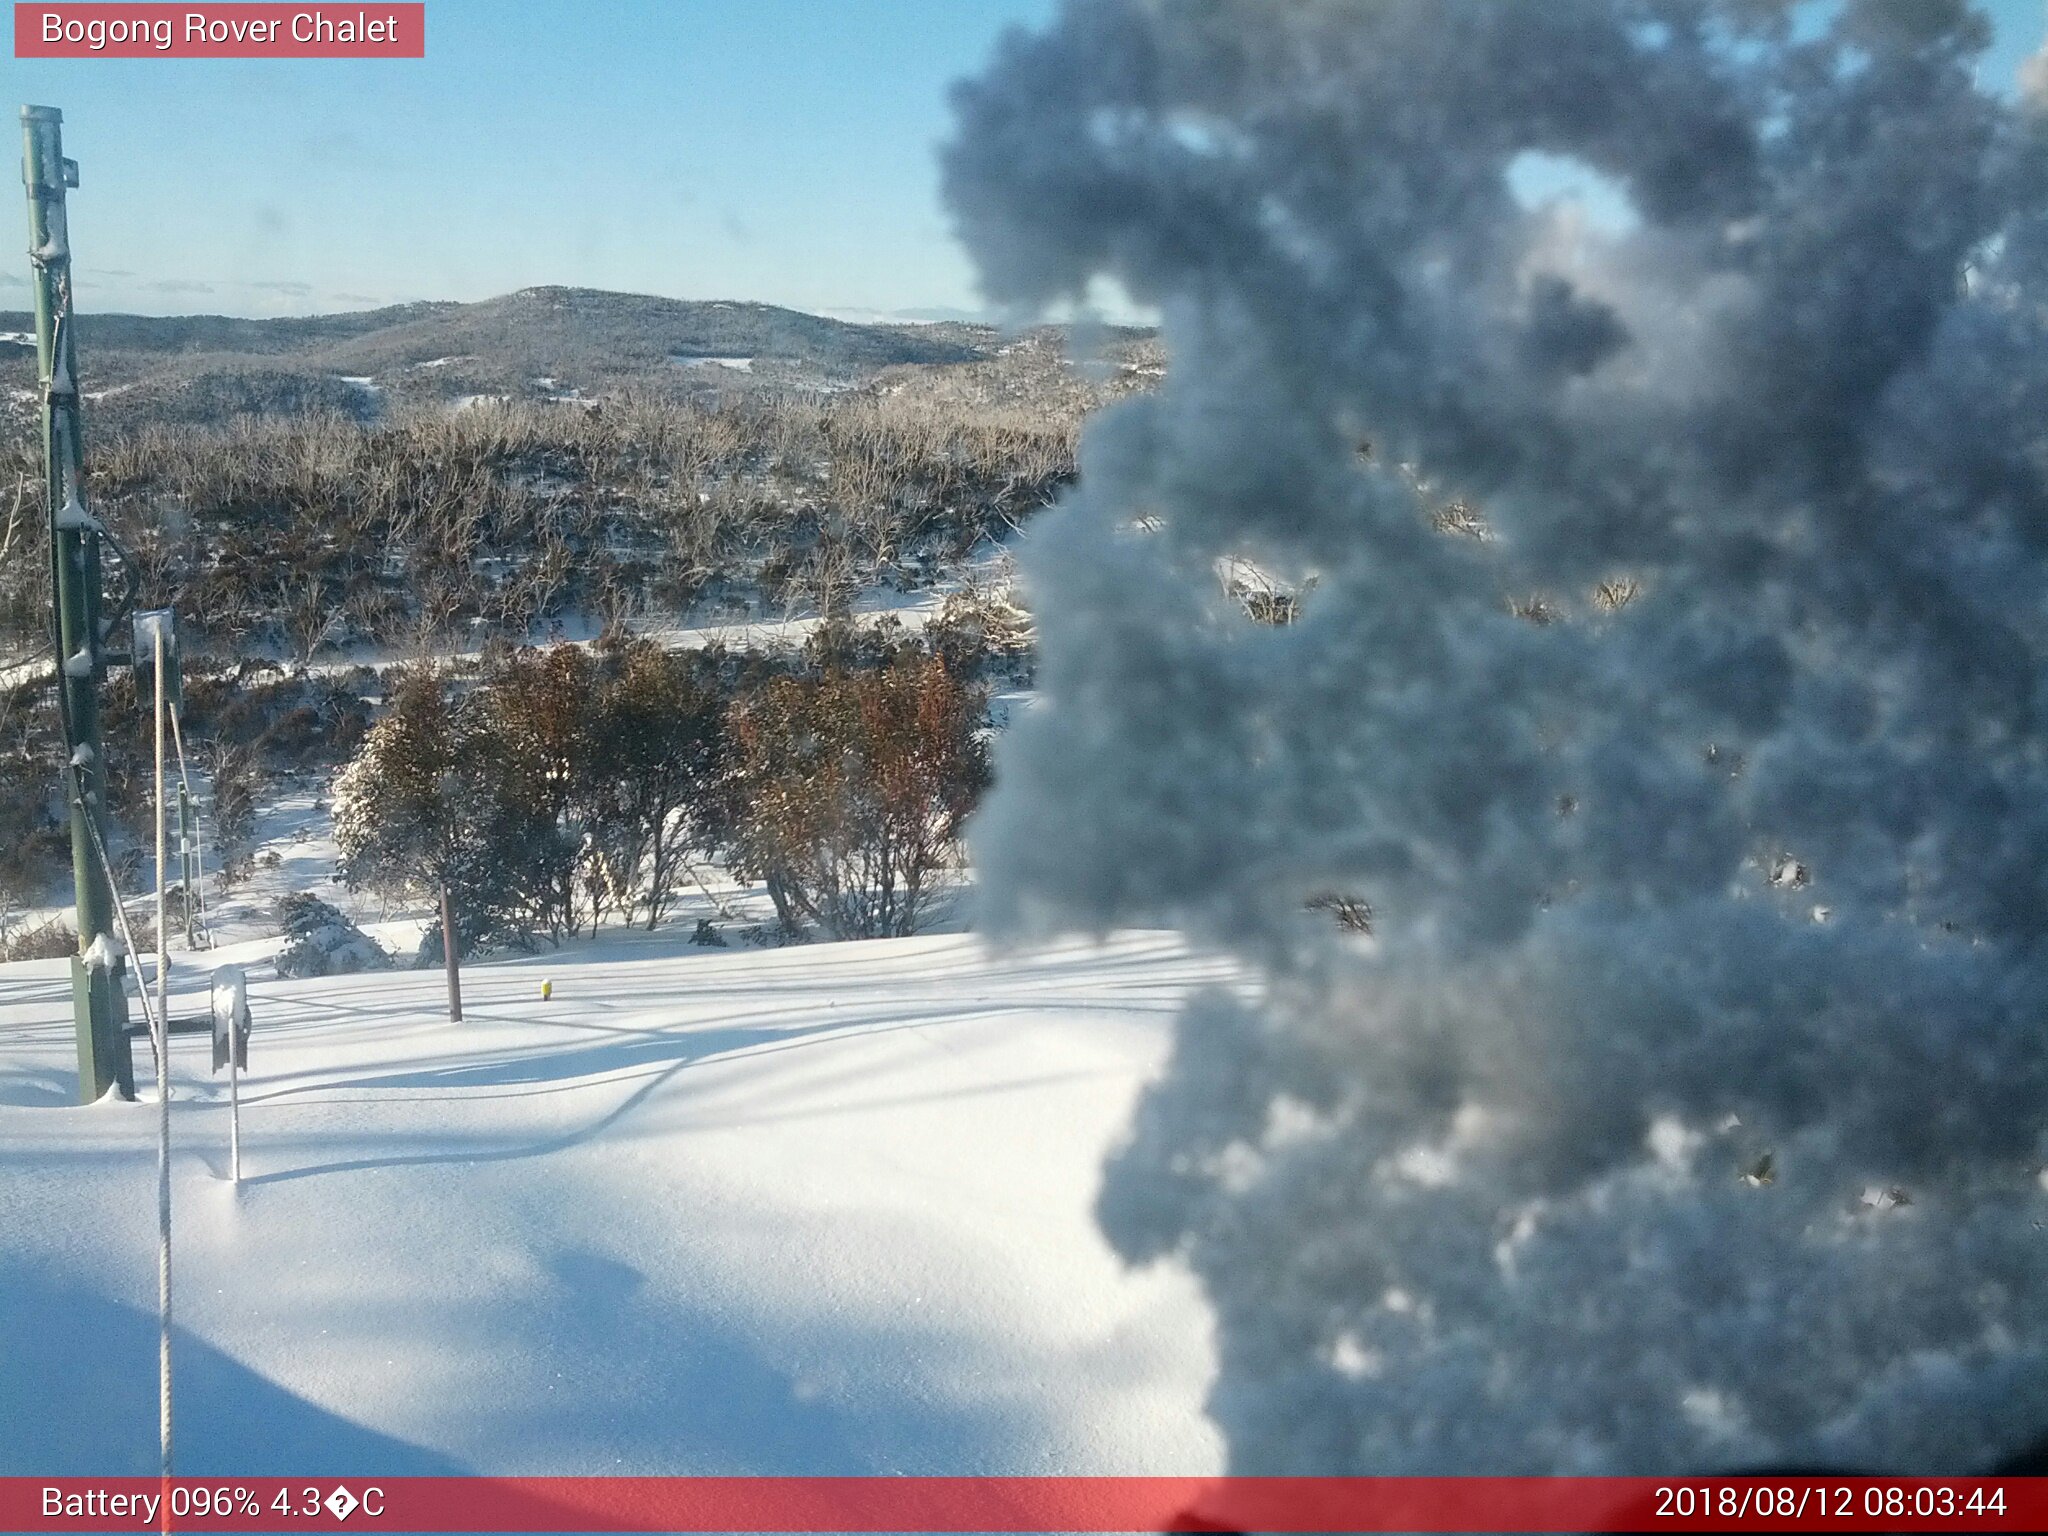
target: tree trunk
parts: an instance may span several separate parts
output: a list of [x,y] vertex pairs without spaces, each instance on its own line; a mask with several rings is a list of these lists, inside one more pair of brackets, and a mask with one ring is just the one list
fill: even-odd
[[771,869],[765,876],[765,884],[774,906],[780,926],[785,934],[793,937],[800,932],[800,923],[794,911],[781,872]]
[[452,1022],[460,1022],[463,1018],[461,997],[457,933],[452,918],[452,902],[449,888],[445,880],[441,887],[440,899],[441,923],[448,994],[449,1017]]

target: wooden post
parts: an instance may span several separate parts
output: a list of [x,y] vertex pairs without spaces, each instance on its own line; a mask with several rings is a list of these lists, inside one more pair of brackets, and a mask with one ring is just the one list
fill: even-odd
[[449,1019],[459,1023],[463,1018],[459,972],[458,939],[452,913],[452,903],[449,885],[444,879],[441,886],[440,897],[441,924],[448,995]]

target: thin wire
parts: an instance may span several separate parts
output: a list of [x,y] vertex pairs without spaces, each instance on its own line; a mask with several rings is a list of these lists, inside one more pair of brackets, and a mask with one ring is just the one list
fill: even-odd
[[[112,898],[111,905],[125,945],[130,953],[139,957],[107,852],[95,819],[88,814],[86,823],[101,870],[108,882]],[[138,966],[137,989],[153,1044],[158,1031],[155,1013],[147,989],[141,981]]]
[[172,1462],[171,1334],[172,1303],[170,1182],[169,1177],[169,1100],[167,1019],[153,1007],[140,973],[140,959],[105,845],[88,805],[85,822],[113,899],[111,904],[129,954],[136,959],[135,984],[154,1046],[159,1103],[158,1177],[160,1337],[159,1342],[161,1475],[168,1485]]
[[167,807],[165,794],[167,649],[161,620],[154,628],[154,751],[157,961],[157,1018],[163,1031],[163,1048],[158,1057],[159,1118],[158,1166],[160,1330],[159,1346],[161,1475],[167,1493],[172,1463],[172,1426],[170,1332],[172,1288],[168,1064],[169,948],[167,892]]

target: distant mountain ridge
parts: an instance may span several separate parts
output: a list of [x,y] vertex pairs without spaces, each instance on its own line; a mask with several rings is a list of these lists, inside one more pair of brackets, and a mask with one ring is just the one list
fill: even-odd
[[[261,355],[274,355],[323,346],[463,306],[445,302],[426,302],[385,307],[367,311],[270,318],[239,317],[204,314],[169,316],[82,312],[76,317],[82,344],[138,352],[244,352]],[[0,332],[32,332],[33,313],[0,311]]]
[[[454,400],[479,394],[591,394],[630,385],[680,391],[776,385],[844,386],[892,366],[969,363],[994,355],[1002,340],[994,327],[851,322],[761,303],[688,300],[548,285],[473,303],[430,301],[357,312],[262,319],[213,315],[157,316],[81,313],[77,320],[82,386],[106,400],[105,413],[123,417],[142,411],[168,419],[203,420],[243,410],[380,409],[384,397]],[[0,352],[0,368],[17,393],[34,382],[27,347]],[[0,333],[32,331],[31,314],[0,311]]]
[[[900,363],[960,362],[982,355],[980,349],[925,339],[916,325],[855,323],[760,303],[682,300],[568,287],[534,287],[480,302],[427,301],[364,311],[300,317],[156,316],[80,313],[79,344],[134,352],[304,354],[307,361],[412,366],[457,352],[558,347],[564,340],[601,340],[629,359],[664,361],[675,355],[746,355],[872,367]],[[0,330],[29,330],[32,315],[0,312]]]

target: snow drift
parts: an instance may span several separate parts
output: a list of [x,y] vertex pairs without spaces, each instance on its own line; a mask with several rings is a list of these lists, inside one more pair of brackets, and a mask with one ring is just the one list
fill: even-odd
[[[1641,1472],[1810,1455],[1907,1470],[1978,1468],[2048,1424],[2048,1052],[2048,699],[2042,661],[2048,497],[2048,146],[2033,108],[1972,83],[1987,26],[1962,3],[1761,4],[1075,0],[1043,35],[1010,34],[985,76],[959,87],[947,193],[993,300],[1022,307],[1082,299],[1104,278],[1165,315],[1168,382],[1097,417],[1083,444],[1080,485],[1031,537],[1023,568],[1042,633],[1044,702],[1008,735],[977,843],[990,917],[1011,934],[1170,920],[1265,967],[1270,1001],[1198,1000],[1109,1177],[1099,1215],[1127,1259],[1186,1254],[1218,1313],[1222,1376],[1211,1400],[1237,1472]],[[1305,586],[1298,623],[1262,628],[1222,596],[1215,570],[1231,557]],[[1332,890],[1371,905],[1373,937],[1343,937],[1304,904]]]
[[[172,1035],[176,1458],[180,1475],[1209,1473],[1220,1454],[1198,1405],[1210,1364],[1202,1303],[1184,1276],[1124,1274],[1087,1217],[1100,1162],[1141,1081],[1163,1056],[1164,1018],[1192,986],[1230,978],[1231,967],[1154,933],[1001,961],[964,936],[708,953],[671,927],[468,968],[465,1024],[440,1019],[441,977],[418,969],[275,981],[258,961],[277,939],[225,948],[173,973],[172,1018],[204,1017],[213,962],[246,966],[253,1031],[240,1088],[243,1182],[228,1183],[228,1085],[202,1032]],[[157,1466],[153,1103],[75,1106],[68,972],[61,959],[0,968],[0,1475],[151,1475]]]

